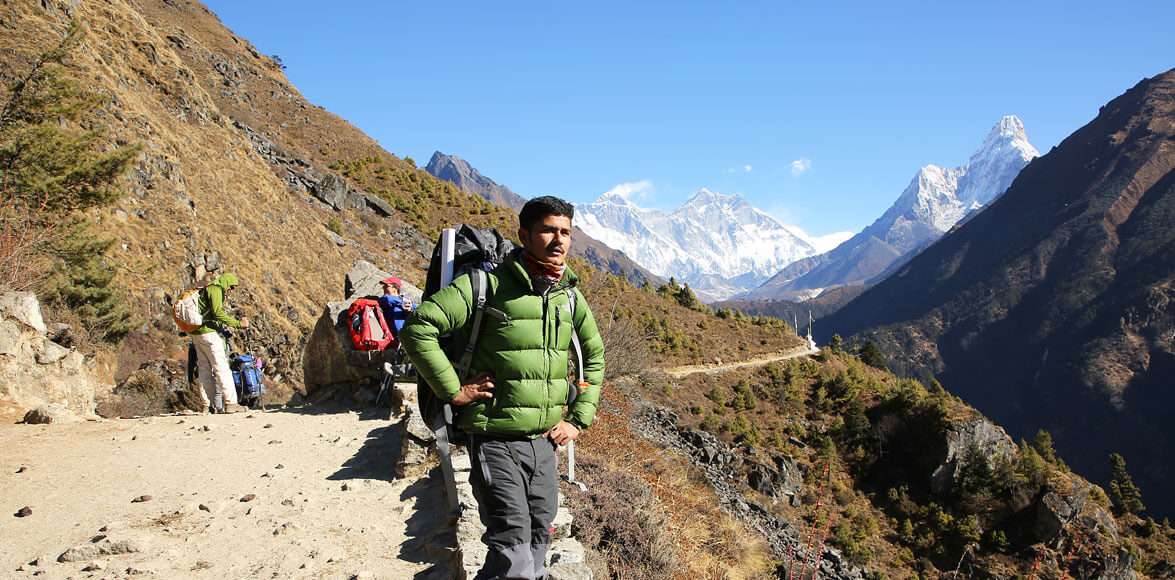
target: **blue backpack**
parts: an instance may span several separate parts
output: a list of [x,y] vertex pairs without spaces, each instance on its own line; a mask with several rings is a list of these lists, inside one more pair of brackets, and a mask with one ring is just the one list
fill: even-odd
[[254,357],[247,354],[235,354],[232,359],[230,365],[239,400],[258,399],[264,392],[264,387],[262,381],[262,371],[258,368]]

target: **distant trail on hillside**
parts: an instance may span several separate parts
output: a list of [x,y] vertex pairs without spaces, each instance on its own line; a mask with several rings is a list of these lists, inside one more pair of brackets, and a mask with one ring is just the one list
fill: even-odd
[[674,378],[679,378],[698,373],[714,374],[738,368],[761,366],[771,363],[812,355],[819,353],[819,349],[804,346],[779,353],[773,353],[746,360],[728,363],[704,365],[688,365],[664,369],[665,373]]

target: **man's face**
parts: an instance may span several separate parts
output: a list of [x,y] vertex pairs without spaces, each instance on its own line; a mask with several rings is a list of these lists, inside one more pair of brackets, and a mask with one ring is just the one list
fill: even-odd
[[383,290],[385,295],[398,296],[400,291],[393,285],[387,284],[383,284]]
[[518,234],[525,251],[541,261],[557,265],[563,265],[570,250],[572,226],[570,218],[566,216],[550,214],[535,222],[529,230],[519,228]]

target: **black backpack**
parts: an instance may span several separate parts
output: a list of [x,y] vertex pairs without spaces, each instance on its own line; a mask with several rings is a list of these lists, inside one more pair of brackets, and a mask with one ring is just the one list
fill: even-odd
[[[476,346],[482,311],[488,292],[486,272],[494,271],[517,247],[494,229],[480,229],[467,225],[456,227],[453,280],[465,274],[470,274],[475,297],[479,297],[468,340],[464,340],[459,336],[441,336],[441,344],[458,373],[459,379],[463,381],[469,378],[466,374]],[[422,417],[426,424],[435,431],[442,423],[446,425],[450,442],[464,442],[465,435],[453,428],[453,417],[451,408],[436,397],[435,393],[422,377],[418,377],[417,386],[418,402]],[[441,242],[439,238],[433,251],[422,296],[422,301],[441,289]]]

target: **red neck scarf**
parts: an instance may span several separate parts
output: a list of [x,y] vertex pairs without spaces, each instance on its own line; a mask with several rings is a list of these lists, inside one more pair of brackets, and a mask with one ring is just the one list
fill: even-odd
[[566,264],[555,264],[539,260],[524,250],[522,251],[523,265],[532,278],[537,288],[541,290],[540,284],[548,288],[553,286],[559,282],[562,278],[566,268]]

